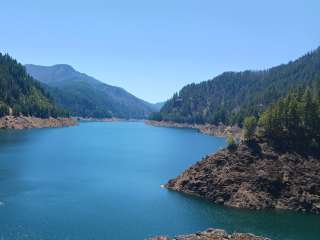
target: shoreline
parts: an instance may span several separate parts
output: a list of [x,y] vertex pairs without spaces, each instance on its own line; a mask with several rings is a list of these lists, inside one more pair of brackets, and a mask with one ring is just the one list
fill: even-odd
[[101,118],[85,117],[78,117],[76,116],[74,117],[77,121],[82,122],[117,122],[122,120],[118,118]]
[[142,119],[128,119],[112,117],[113,118],[99,118],[87,117],[89,118],[81,117],[75,117],[77,116],[73,117],[73,118],[80,122],[104,122],[108,123],[117,122],[143,122],[146,120]]
[[200,133],[212,136],[221,137],[227,137],[230,133],[234,138],[238,139],[242,139],[242,130],[240,127],[236,126],[228,126],[221,124],[222,125],[202,124],[196,124],[178,123],[167,121],[161,121],[147,120],[146,119],[145,124],[157,127],[178,128],[182,128],[195,129],[199,131]]
[[13,129],[18,130],[36,128],[51,128],[66,127],[73,126],[77,125],[77,120],[74,118],[64,118],[60,117],[56,118],[49,117],[51,118],[41,118],[35,117],[17,116],[19,117],[12,116],[8,115],[10,116],[5,116],[0,118],[0,129]]

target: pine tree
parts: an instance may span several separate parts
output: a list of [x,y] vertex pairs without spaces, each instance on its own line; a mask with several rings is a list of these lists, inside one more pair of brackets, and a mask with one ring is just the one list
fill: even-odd
[[250,141],[254,137],[257,125],[257,121],[255,117],[252,116],[250,117],[245,118],[244,123],[244,136],[245,140]]
[[274,144],[283,148],[290,149],[294,149],[298,151],[319,151],[320,143],[320,105],[319,96],[314,96],[312,89],[306,89],[304,92],[300,90],[298,91],[292,92],[286,97],[274,104],[266,111],[262,115],[259,120],[259,125],[263,130],[263,135]]

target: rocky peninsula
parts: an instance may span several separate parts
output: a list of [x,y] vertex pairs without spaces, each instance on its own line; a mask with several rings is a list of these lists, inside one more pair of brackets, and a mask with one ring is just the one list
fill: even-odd
[[218,125],[206,124],[197,124],[179,123],[167,121],[158,121],[148,120],[144,122],[146,123],[146,124],[158,127],[180,128],[185,128],[196,129],[200,132],[204,134],[221,137],[225,137],[229,134],[233,135],[236,139],[241,139],[242,137],[242,130],[240,127],[236,126],[227,126],[222,124]]
[[11,116],[5,116],[1,118],[0,119],[0,129],[17,129],[38,128],[53,128],[60,127],[73,126],[77,124],[76,120],[72,118],[39,118],[35,117],[17,116],[19,117]]
[[241,143],[233,149],[224,149],[211,156],[207,156],[192,166],[176,178],[169,181],[165,186],[168,189],[194,195],[208,200],[214,203],[221,204],[232,207],[254,209],[283,209],[320,214],[320,160],[316,157],[302,155],[292,152],[280,152],[261,140],[250,144],[246,143]]
[[207,230],[202,232],[198,232],[193,234],[183,235],[177,236],[172,238],[172,237],[161,236],[152,238],[149,240],[271,240],[263,237],[259,237],[251,234],[237,233],[229,234],[224,231],[225,230],[213,229],[209,229]]

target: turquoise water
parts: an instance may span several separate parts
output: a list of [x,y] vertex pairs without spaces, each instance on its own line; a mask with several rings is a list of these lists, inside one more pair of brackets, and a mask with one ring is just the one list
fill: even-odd
[[160,185],[172,178],[206,154],[216,151],[225,145],[225,139],[206,136],[192,130],[180,129],[157,128],[138,123],[83,123],[78,126],[69,128],[14,131],[0,131],[0,239],[55,240],[124,239],[144,239],[153,235],[166,234],[172,235],[203,230],[209,227],[221,228],[231,231],[251,232],[271,237],[275,240],[320,240],[320,216],[276,211],[252,211],[231,209],[216,205],[191,197],[161,189]]

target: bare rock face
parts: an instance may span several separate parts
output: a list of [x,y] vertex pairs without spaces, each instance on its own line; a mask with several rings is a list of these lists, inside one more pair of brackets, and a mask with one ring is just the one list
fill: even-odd
[[208,229],[208,230],[201,232],[200,232],[193,234],[177,236],[173,238],[162,236],[149,239],[151,240],[269,240],[271,239],[256,236],[251,234],[236,233],[232,234],[227,234],[225,231],[217,229]]
[[315,213],[320,214],[320,160],[313,157],[302,156],[296,153],[279,153],[265,143],[260,143],[262,142],[249,145],[242,143],[235,149],[231,150],[227,149],[222,150],[211,156],[206,157],[192,166],[175,179],[171,180],[165,185],[168,189],[198,196],[206,199],[212,202],[238,208],[261,209],[273,208]]
[[33,117],[29,117],[21,116],[17,117],[11,116],[6,116],[1,118],[0,119],[0,128],[7,129],[16,129],[37,128],[47,128],[58,127],[73,126],[77,124],[76,120],[72,118],[45,118],[47,119]]

